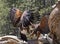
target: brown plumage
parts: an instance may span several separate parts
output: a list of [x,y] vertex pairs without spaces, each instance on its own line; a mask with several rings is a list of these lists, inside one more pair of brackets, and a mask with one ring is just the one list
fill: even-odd
[[31,36],[35,34],[37,35],[37,38],[39,38],[40,34],[48,34],[50,31],[48,25],[48,20],[46,16],[43,16],[41,19],[41,20],[37,28],[35,29],[34,30],[31,35]]
[[16,11],[15,16],[17,20],[20,16],[21,18],[22,12],[18,9],[16,9]]
[[51,34],[54,36],[52,36],[53,38],[54,44],[60,44],[59,42],[60,40],[60,1],[59,0],[57,4],[56,5],[56,6],[51,13],[49,17],[49,21],[48,22]]
[[22,12],[18,9],[13,7],[12,9],[11,7],[10,14],[10,19],[14,27],[15,26],[16,27],[19,22],[22,15]]
[[40,25],[41,28],[45,28],[45,26],[47,26],[48,19],[44,16],[43,16],[41,20]]
[[4,36],[0,37],[0,42],[2,42],[2,44],[4,43],[5,44],[19,44],[17,43],[21,41],[15,36],[7,35],[9,36]]

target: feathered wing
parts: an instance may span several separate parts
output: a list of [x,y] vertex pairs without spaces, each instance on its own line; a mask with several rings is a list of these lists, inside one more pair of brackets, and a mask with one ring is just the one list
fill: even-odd
[[11,8],[9,15],[10,15],[10,19],[11,21],[14,26],[17,26],[18,21],[19,22],[22,15],[22,13],[19,9],[15,8]]

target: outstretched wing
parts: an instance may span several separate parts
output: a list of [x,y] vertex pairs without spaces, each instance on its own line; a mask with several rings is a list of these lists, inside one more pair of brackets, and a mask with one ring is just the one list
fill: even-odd
[[22,13],[19,9],[15,8],[11,8],[10,13],[10,18],[13,25],[14,25],[15,27],[20,20],[20,16],[21,18]]
[[21,19],[20,19],[23,27],[28,27],[26,26],[30,25],[31,19],[32,21],[32,16],[30,12],[30,11],[27,10],[23,12]]

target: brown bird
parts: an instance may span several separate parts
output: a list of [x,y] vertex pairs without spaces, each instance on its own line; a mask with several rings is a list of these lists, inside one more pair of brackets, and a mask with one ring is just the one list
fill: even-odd
[[49,21],[48,22],[50,30],[53,40],[53,44],[60,44],[59,40],[60,42],[60,0],[58,0],[58,3],[57,1],[56,6],[51,13],[49,17]]

